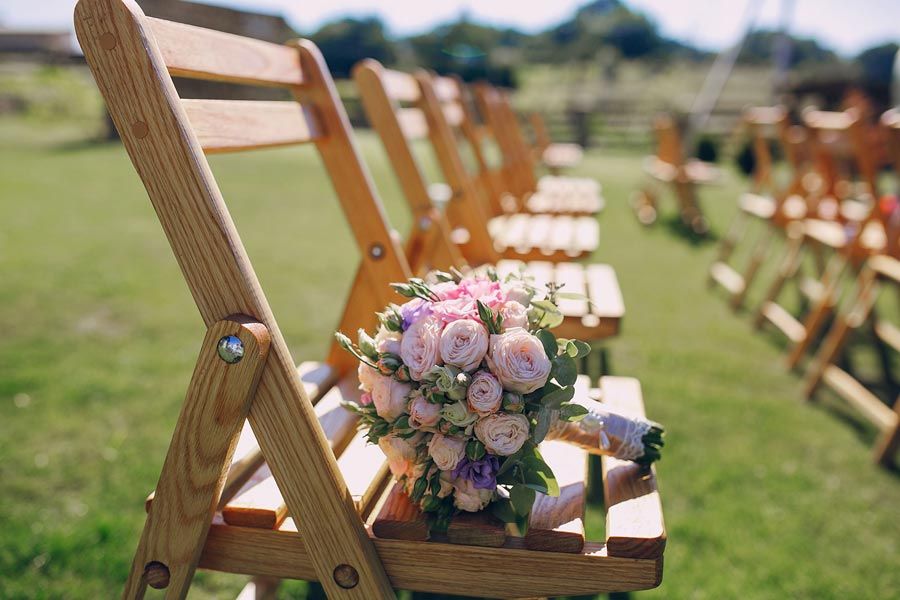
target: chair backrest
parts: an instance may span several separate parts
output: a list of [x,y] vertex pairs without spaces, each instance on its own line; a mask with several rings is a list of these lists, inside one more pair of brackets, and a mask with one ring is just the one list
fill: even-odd
[[536,150],[536,156],[539,158],[546,149],[551,145],[552,141],[547,128],[545,120],[542,114],[538,112],[530,112],[528,118],[533,134],[534,142],[534,146]]
[[[415,157],[412,145],[417,140],[427,139],[434,150],[443,178],[452,191],[445,212],[452,228],[465,230],[463,236],[454,236],[466,260],[474,264],[493,263],[499,259],[487,228],[488,211],[472,177],[465,169],[450,123],[460,124],[465,116],[458,85],[450,78],[432,78],[424,72],[413,75],[384,68],[379,62],[370,59],[360,62],[354,69],[354,76],[368,119],[380,137],[413,213],[424,214],[431,209],[431,201],[428,195],[426,178]],[[421,264],[420,258],[410,258],[413,264]]]
[[[266,325],[272,338],[269,354],[248,416],[262,450],[303,536],[318,543],[312,557],[317,573],[329,591],[340,592],[330,577],[337,564],[355,565],[360,577],[360,586],[340,597],[378,597],[391,595],[388,580],[349,495],[332,452],[296,372],[296,365],[282,336],[203,152],[223,152],[314,142],[325,165],[362,255],[353,302],[349,303],[343,324],[368,324],[376,307],[390,300],[387,282],[405,279],[410,272],[402,251],[388,228],[382,207],[351,135],[350,125],[322,56],[314,45],[306,40],[284,46],[147,17],[132,0],[81,0],[75,10],[77,37],[124,144],[154,206],[206,326],[232,315],[244,314]],[[297,102],[273,102],[179,99],[172,76],[286,88]]]

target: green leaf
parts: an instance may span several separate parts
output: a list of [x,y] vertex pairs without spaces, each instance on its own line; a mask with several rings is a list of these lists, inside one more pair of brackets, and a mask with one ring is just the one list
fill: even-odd
[[427,486],[427,478],[423,476],[416,480],[410,497],[413,502],[418,502],[423,496]]
[[578,358],[586,356],[591,352],[591,346],[583,341],[577,340],[570,340],[566,345],[566,353],[573,358]]
[[561,386],[573,386],[577,378],[577,367],[573,358],[566,354],[556,357],[553,361],[553,376]]
[[437,510],[441,506],[441,501],[435,496],[433,495],[426,498],[423,504],[422,509],[427,512],[432,512]]
[[558,345],[555,337],[548,329],[541,329],[535,334],[541,342],[548,357],[552,360],[558,355]]
[[504,523],[515,523],[517,516],[512,506],[511,502],[507,499],[500,499],[492,504],[491,508],[492,514]]
[[574,422],[579,420],[589,413],[588,409],[578,404],[572,403],[565,403],[560,408],[560,418],[561,420]]
[[531,305],[543,310],[544,311],[552,314],[557,313],[561,314],[557,305],[552,302],[548,300],[532,300]]
[[552,415],[551,410],[543,406],[538,413],[534,433],[533,435],[534,443],[538,444],[543,441],[549,431],[551,423]]
[[570,401],[574,397],[575,391],[574,387],[566,387],[562,388],[559,388],[543,396],[541,401],[543,406],[552,409],[559,409],[562,403]]
[[551,468],[538,456],[529,456],[522,459],[523,469],[526,485],[549,496],[555,497],[559,495],[560,491],[559,485]]
[[476,439],[471,439],[466,446],[466,455],[470,460],[475,461],[480,460],[484,456],[486,452],[484,444],[480,441]]
[[515,485],[510,490],[510,501],[515,512],[521,516],[527,516],[530,512],[535,500],[536,495],[536,491],[524,485]]

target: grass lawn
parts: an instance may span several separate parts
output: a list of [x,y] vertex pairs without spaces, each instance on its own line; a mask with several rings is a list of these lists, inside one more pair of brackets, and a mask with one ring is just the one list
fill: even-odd
[[[139,180],[120,146],[59,143],[58,136],[13,123],[0,124],[0,393],[0,598],[93,598],[118,596],[143,522],[143,498],[155,484],[202,336],[202,324]],[[713,244],[690,244],[664,225],[640,229],[626,204],[639,178],[639,155],[591,151],[579,171],[602,180],[609,207],[602,216],[602,246],[594,258],[616,266],[629,311],[622,336],[610,345],[613,372],[641,378],[649,414],[669,427],[668,445],[659,471],[669,536],[663,585],[645,598],[889,598],[900,590],[900,478],[874,467],[869,458],[873,434],[827,398],[815,406],[801,402],[799,379],[783,370],[775,337],[753,333],[746,317],[732,314],[721,297],[705,288],[705,269],[713,256]],[[317,359],[324,354],[355,265],[355,249],[328,183],[310,148],[214,158],[213,166],[296,360]],[[366,134],[361,141],[395,227],[404,232],[409,222],[379,146]],[[704,194],[715,231],[723,231],[742,183],[735,177]],[[201,572],[191,598],[221,598],[240,590],[241,577]],[[291,584],[284,597],[305,597],[305,584]],[[595,513],[588,523],[596,536],[603,528]]]

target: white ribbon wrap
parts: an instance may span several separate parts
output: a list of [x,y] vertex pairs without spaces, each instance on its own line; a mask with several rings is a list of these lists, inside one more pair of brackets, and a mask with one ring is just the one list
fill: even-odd
[[622,460],[636,460],[644,454],[643,436],[652,428],[651,423],[641,418],[630,417],[611,411],[600,402],[591,402],[581,404],[590,411],[581,420],[574,422],[561,421],[557,418],[553,419],[547,438],[571,442],[595,453],[609,455]]

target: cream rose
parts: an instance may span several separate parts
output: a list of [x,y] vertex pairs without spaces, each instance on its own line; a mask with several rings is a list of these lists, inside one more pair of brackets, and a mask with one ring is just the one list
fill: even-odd
[[389,353],[399,355],[402,336],[399,332],[392,332],[381,326],[374,339],[377,351],[380,353]]
[[382,436],[377,443],[387,458],[391,472],[396,478],[408,473],[413,465],[417,455],[416,446],[419,440],[419,434],[409,439],[404,439],[394,435]]
[[371,392],[375,384],[379,377],[382,377],[378,371],[365,363],[360,362],[358,366],[358,379],[360,383],[359,389],[366,392]]
[[488,453],[503,456],[512,455],[520,449],[529,436],[529,423],[528,418],[521,414],[514,414],[498,413],[483,418],[476,423],[474,430],[476,436],[485,446]]
[[458,478],[453,482],[454,490],[454,504],[458,509],[469,512],[477,512],[485,508],[492,499],[494,491],[490,489],[481,489],[475,488],[472,481],[462,478]]
[[378,415],[388,421],[392,421],[407,411],[408,396],[412,390],[411,384],[396,381],[392,378],[379,375],[372,388],[371,395]]
[[499,380],[505,389],[522,394],[526,394],[534,391],[546,384],[551,368],[551,364],[540,341],[524,329],[515,328],[498,335],[492,335],[490,341],[490,349],[487,359],[491,371]]
[[439,433],[434,435],[428,444],[428,448],[429,454],[434,461],[436,466],[443,471],[452,471],[457,465],[464,455],[466,442],[462,439],[443,435]]
[[412,400],[409,405],[409,425],[415,429],[420,429],[435,426],[440,419],[441,405],[428,402],[424,396],[420,395]]
[[507,300],[518,303],[525,307],[529,306],[534,293],[525,286],[520,284],[515,285],[508,285],[505,290]]
[[490,373],[486,371],[479,371],[474,375],[467,391],[467,399],[469,408],[480,416],[484,416],[498,412],[501,405],[503,394],[503,389],[498,379]]
[[443,363],[459,367],[465,371],[471,371],[479,365],[488,350],[488,336],[487,331],[483,324],[469,319],[460,319],[450,323],[444,328],[440,338],[440,353]]
[[502,326],[504,330],[519,328],[525,328],[528,324],[527,310],[524,305],[516,301],[508,301],[500,308],[499,312],[502,318]]
[[429,370],[440,362],[439,349],[441,334],[441,323],[436,317],[429,317],[415,322],[404,332],[400,345],[400,357],[408,368],[412,379],[420,382]]

